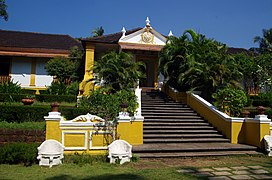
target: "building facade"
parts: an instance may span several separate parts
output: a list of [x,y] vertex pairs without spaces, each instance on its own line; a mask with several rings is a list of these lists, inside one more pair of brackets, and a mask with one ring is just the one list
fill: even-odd
[[27,32],[9,31],[4,30],[0,30],[0,81],[10,81],[17,82],[22,88],[40,90],[44,89],[52,83],[53,77],[46,72],[45,65],[47,61],[54,57],[59,56],[67,57],[69,55],[69,51],[73,46],[77,46],[82,49],[81,43],[68,35],[47,34]]

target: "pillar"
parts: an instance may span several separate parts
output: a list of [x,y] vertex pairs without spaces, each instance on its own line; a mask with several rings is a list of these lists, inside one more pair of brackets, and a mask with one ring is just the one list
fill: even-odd
[[92,83],[94,82],[90,81],[93,77],[93,73],[94,59],[94,55],[95,47],[92,45],[86,45],[85,65],[85,72],[83,81],[80,84],[80,85],[79,89],[81,94],[80,94],[81,96],[83,92],[83,95],[88,95],[90,90],[92,89],[94,84]]

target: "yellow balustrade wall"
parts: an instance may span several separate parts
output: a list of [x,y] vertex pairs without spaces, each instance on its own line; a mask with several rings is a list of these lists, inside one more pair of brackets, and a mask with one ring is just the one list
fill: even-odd
[[143,144],[143,121],[128,121],[126,122],[118,122],[117,127],[117,138],[120,139],[124,140],[131,144],[132,145],[138,145]]
[[135,119],[128,116],[122,116],[116,126],[107,126],[107,129],[103,124],[104,122],[89,121],[75,120],[64,120],[59,112],[49,112],[49,115],[45,117],[46,123],[46,140],[50,139],[54,139],[58,141],[64,145],[66,154],[72,154],[76,152],[80,153],[97,154],[107,154],[107,146],[115,139],[121,139],[126,141],[132,145],[136,145],[143,144],[143,119]]
[[230,139],[231,143],[243,143],[261,148],[263,148],[263,137],[270,134],[270,120],[264,115],[260,115],[253,118],[234,118],[227,115],[219,111],[214,109],[209,103],[204,103],[194,95],[188,92],[187,99],[187,104],[205,119],[220,131],[225,136]]

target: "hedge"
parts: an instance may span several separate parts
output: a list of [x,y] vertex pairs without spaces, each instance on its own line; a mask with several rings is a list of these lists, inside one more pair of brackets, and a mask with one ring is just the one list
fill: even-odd
[[37,163],[37,159],[36,159],[38,152],[37,147],[40,146],[36,143],[10,143],[12,144],[7,144],[0,148],[0,164],[17,164],[22,163],[27,166],[34,164],[32,163]]
[[38,101],[43,102],[68,102],[72,103],[77,101],[77,96],[71,95],[55,95],[45,94],[41,94],[39,95],[35,95],[35,99]]
[[[51,109],[51,107],[47,106],[33,106],[15,105],[11,105],[5,104],[7,105],[0,105],[0,112],[1,116],[0,117],[0,121],[13,122],[19,122],[17,123],[26,122],[39,122],[44,121],[44,116],[47,116]],[[67,119],[69,120],[74,118],[79,115],[86,114],[89,112],[85,109],[81,108],[61,107],[60,106],[60,111],[62,115],[63,116]]]
[[21,102],[21,99],[29,95],[25,94],[12,94],[4,93],[0,93],[0,102]]
[[[73,103],[77,102],[77,96],[73,95],[55,95],[45,94],[41,94],[39,95],[33,95],[36,100],[42,102],[66,102]],[[29,96],[31,94],[14,94],[4,93],[0,93],[0,102],[21,102],[21,99]]]

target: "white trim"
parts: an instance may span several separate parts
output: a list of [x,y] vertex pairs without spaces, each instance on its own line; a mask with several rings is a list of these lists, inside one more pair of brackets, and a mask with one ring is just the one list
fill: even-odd
[[101,135],[106,134],[111,134],[111,132],[107,132],[103,131],[94,132],[90,131],[90,136],[89,139],[90,139],[89,143],[90,141],[89,145],[89,149],[92,150],[101,150],[99,149],[103,150],[108,149],[108,146],[99,146],[93,147],[92,144],[92,135],[95,134],[101,134],[99,135],[103,134]]
[[103,125],[104,123],[105,122],[101,123],[89,122],[79,122],[65,121],[61,121],[60,124],[60,126],[64,127],[66,126],[79,127],[83,127],[81,126],[86,127],[88,126],[91,127],[95,125]]
[[[230,122],[240,122],[238,123],[248,122],[259,123],[264,124],[272,122],[270,121],[272,120],[268,119],[266,115],[262,116],[263,115],[258,115],[254,117],[256,118],[247,118],[231,117],[228,115],[220,111],[214,106],[198,95],[191,93],[192,98],[193,98],[203,105],[207,107],[212,111],[223,118],[225,121]],[[186,92],[189,93],[191,92]]]
[[[62,131],[62,145],[64,145],[65,147],[65,150],[87,150],[88,136],[88,131]],[[65,140],[64,136],[65,138],[65,134],[84,134],[84,146],[82,147],[68,147],[66,146],[64,144]]]

